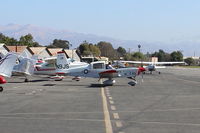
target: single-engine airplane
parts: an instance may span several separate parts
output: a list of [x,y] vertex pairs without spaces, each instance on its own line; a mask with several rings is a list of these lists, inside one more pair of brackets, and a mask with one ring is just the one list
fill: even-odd
[[[7,82],[5,78],[3,77],[11,77],[12,72],[13,68],[16,63],[17,55],[14,53],[8,53],[7,55],[0,60],[0,84],[5,84]],[[4,91],[3,90],[3,88],[1,85],[0,87],[0,92]]]
[[[38,64],[40,65],[37,64],[35,67],[34,74],[43,75],[48,75],[52,77],[49,77],[58,81],[63,79],[64,78],[63,76],[59,76],[56,71],[56,63],[57,57],[53,57],[45,59],[43,63]],[[83,62],[79,62],[69,58],[66,60],[69,62],[69,66],[72,68],[74,67],[86,65],[88,63]],[[80,79],[80,77],[77,77],[73,78],[73,80],[79,81]]]
[[[157,71],[159,69],[166,68],[166,66],[159,66],[162,65],[170,65],[181,64],[185,64],[185,62],[153,62],[139,61],[117,61],[118,64],[126,64],[123,66],[127,66],[128,68],[129,64],[131,66],[135,64],[138,64],[145,69],[144,72],[147,71],[148,71],[152,74],[153,71]],[[159,74],[162,74],[160,73],[162,72],[158,71]],[[146,65],[148,66],[145,66]]]
[[58,52],[57,55],[57,60],[56,71],[58,75],[69,75],[78,77],[80,76],[84,77],[88,77],[99,78],[99,80],[103,78],[107,78],[109,80],[104,81],[103,84],[112,86],[115,82],[116,81],[112,78],[117,78],[124,77],[132,79],[133,80],[128,83],[129,84],[133,86],[137,83],[135,79],[136,75],[138,75],[141,69],[133,67],[131,68],[122,68],[116,69],[114,68],[110,69],[106,69],[106,65],[104,61],[101,61],[93,62],[90,64],[86,63],[84,64],[80,63],[80,65],[77,65],[72,67],[71,64],[64,53],[65,52]]
[[34,71],[34,74],[41,75],[46,75],[55,76],[56,74],[56,70],[55,72],[56,68],[56,65],[55,67],[56,61],[56,57],[53,57],[45,59],[43,62],[40,62],[36,63]]

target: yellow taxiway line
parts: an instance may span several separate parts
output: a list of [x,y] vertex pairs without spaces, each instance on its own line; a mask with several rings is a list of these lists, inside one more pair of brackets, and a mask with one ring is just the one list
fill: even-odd
[[104,119],[105,123],[106,133],[113,133],[112,124],[111,123],[110,116],[109,112],[108,107],[107,99],[105,95],[105,90],[103,89],[106,89],[102,87],[101,89],[101,93],[102,97],[103,105]]

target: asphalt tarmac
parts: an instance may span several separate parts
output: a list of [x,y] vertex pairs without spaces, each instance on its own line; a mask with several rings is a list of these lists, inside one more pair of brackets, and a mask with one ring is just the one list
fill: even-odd
[[31,82],[23,83],[24,79],[19,77],[13,77],[8,79],[8,83],[4,85],[4,91],[0,95],[0,133],[199,133],[200,129],[200,69],[169,68],[161,70],[160,76],[158,73],[149,74],[145,74],[143,80],[140,75],[137,79],[138,84],[134,87],[127,84],[131,79],[116,79],[116,83],[114,86],[102,87],[90,87],[90,83],[97,83],[97,79],[87,78],[83,78],[78,82],[71,80],[71,77],[67,77],[62,81],[55,81],[44,76],[35,76],[30,78]]

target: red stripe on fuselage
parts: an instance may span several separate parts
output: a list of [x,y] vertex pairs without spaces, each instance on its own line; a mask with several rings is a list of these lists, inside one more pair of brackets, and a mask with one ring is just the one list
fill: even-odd
[[37,71],[52,71],[56,69],[54,68],[48,68],[44,69],[37,67],[35,67]]
[[113,73],[117,73],[117,71],[115,70],[109,70],[101,72],[98,74],[108,74]]

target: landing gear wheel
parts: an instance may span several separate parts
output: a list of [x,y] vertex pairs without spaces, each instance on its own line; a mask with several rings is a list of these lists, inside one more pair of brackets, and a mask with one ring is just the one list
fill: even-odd
[[3,92],[3,88],[4,87],[0,86],[0,92]]
[[64,79],[55,79],[55,81],[62,81]]
[[29,80],[27,78],[23,81],[25,82],[29,82]]
[[161,74],[161,72],[157,72],[160,74]]

